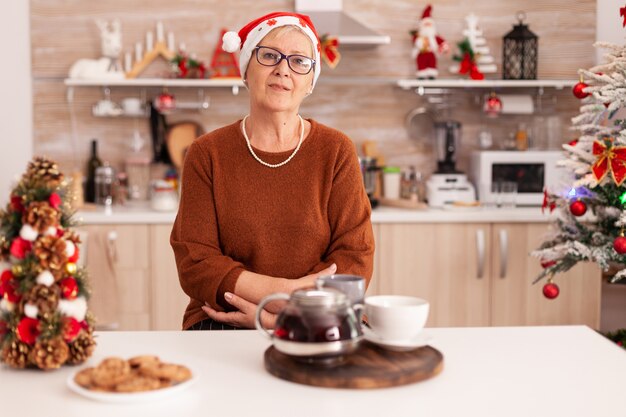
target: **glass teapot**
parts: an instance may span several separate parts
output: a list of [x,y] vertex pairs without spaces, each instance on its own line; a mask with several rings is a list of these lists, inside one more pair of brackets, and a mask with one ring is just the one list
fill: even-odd
[[[348,297],[342,292],[333,288],[311,288],[298,289],[290,295],[283,293],[272,294],[262,299],[257,308],[255,322],[256,328],[272,340],[274,347],[279,351],[287,355],[305,357],[326,357],[337,356],[352,352],[361,340],[363,336],[355,310],[360,312],[362,305],[358,304],[352,306]],[[277,300],[284,300],[288,301],[287,305],[279,312],[273,334],[262,326],[260,319],[264,306],[268,303]]]

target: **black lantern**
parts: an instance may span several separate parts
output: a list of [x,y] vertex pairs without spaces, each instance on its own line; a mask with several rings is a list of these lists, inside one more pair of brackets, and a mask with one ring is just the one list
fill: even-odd
[[524,12],[517,12],[517,18],[519,23],[508,33],[503,37],[503,79],[537,79],[538,37],[528,29],[528,26],[523,24],[523,20],[527,17]]

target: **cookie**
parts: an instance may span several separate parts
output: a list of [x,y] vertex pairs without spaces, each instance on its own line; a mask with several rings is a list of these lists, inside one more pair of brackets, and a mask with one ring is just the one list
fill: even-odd
[[150,355],[140,355],[142,356],[137,356],[129,359],[128,362],[132,369],[133,368],[137,368],[151,364],[158,363],[160,363],[160,360],[158,356]]
[[105,388],[111,389],[116,385],[123,382],[129,378],[131,369],[129,363],[121,358],[112,357],[104,359],[93,371],[92,376],[92,381],[95,386]]
[[179,383],[190,379],[192,375],[190,370],[184,366],[180,365],[163,363],[153,364],[140,368],[140,373],[145,376],[171,381],[173,383]]
[[117,392],[139,392],[153,390],[161,388],[161,382],[157,379],[143,376],[135,375],[125,381],[116,385],[114,390]]
[[94,368],[90,367],[82,370],[76,373],[74,380],[77,384],[84,388],[89,388],[91,387],[93,383],[92,379],[93,373]]

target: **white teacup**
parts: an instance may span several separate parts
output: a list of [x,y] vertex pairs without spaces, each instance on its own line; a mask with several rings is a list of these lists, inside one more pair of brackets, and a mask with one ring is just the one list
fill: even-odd
[[386,341],[407,341],[412,340],[417,337],[424,327],[428,317],[429,311],[429,302],[418,297],[395,295],[379,295],[365,298],[365,313],[367,316],[369,326],[374,333],[380,338]]

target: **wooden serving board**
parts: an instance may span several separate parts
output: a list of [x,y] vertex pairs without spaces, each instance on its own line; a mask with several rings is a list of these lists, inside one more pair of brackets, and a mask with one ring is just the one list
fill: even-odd
[[279,378],[297,383],[322,387],[367,389],[399,386],[424,380],[439,374],[443,368],[443,355],[436,349],[426,346],[409,351],[401,352],[387,350],[363,340],[354,353],[345,356],[344,361],[334,364],[325,364],[317,362],[307,362],[281,353],[272,346],[267,349],[264,356],[265,368],[273,375]]

